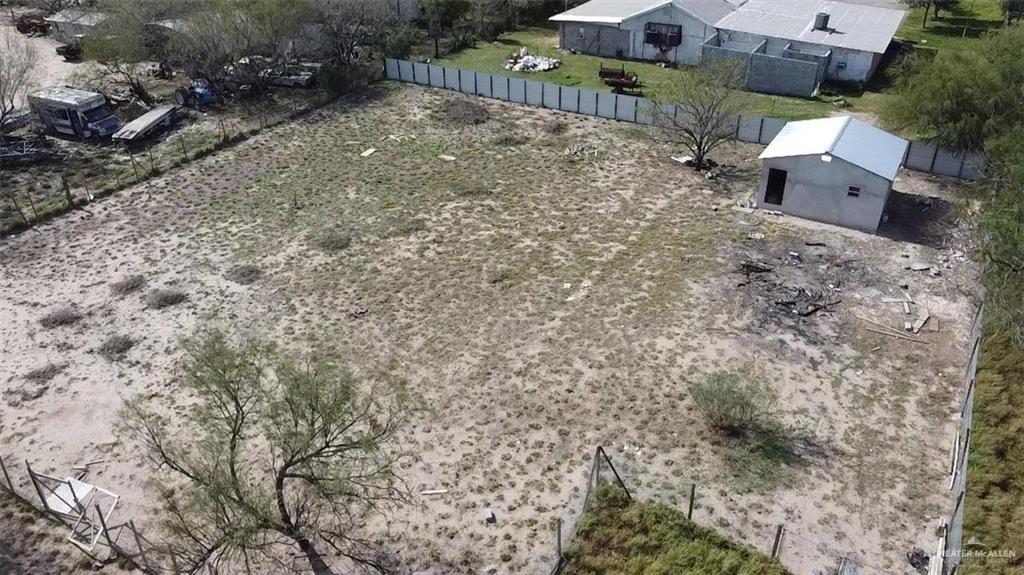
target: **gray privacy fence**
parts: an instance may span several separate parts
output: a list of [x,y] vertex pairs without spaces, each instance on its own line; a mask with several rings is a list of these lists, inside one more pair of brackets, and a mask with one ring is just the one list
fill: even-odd
[[[640,97],[510,77],[432,64],[391,59],[385,61],[386,78],[392,80],[451,90],[471,95],[614,120],[650,125],[654,123],[657,109],[651,100]],[[930,144],[915,141],[909,146],[904,162],[906,167],[918,171],[973,180],[979,176],[980,156],[948,151]],[[787,122],[776,118],[740,115],[735,123],[735,140],[767,146]],[[679,114],[679,107],[674,107],[664,113]]]
[[941,569],[934,572],[944,575],[951,575],[958,573],[962,557],[964,509],[965,500],[967,463],[970,446],[976,374],[980,351],[983,310],[979,309],[972,326],[971,337],[972,352],[964,374],[964,387],[958,431],[952,449],[950,468],[950,483],[949,488],[953,493],[955,502],[942,533],[937,555],[933,560],[939,562]]

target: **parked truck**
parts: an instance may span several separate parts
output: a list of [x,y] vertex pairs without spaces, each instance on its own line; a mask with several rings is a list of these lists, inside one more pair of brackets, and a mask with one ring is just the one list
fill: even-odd
[[29,94],[28,99],[30,107],[49,133],[69,135],[82,139],[96,139],[108,137],[120,129],[122,124],[119,118],[112,113],[103,94],[64,87],[48,87]]

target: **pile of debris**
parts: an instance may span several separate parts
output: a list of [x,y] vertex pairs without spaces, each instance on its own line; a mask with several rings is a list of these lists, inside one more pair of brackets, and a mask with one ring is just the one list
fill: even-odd
[[504,66],[504,70],[530,73],[548,71],[560,67],[561,61],[557,59],[540,56],[530,55],[526,47],[523,47],[519,50],[512,53]]
[[66,159],[65,155],[53,150],[49,141],[44,138],[31,139],[17,138],[8,136],[4,139],[0,139],[0,165],[24,165]]
[[[805,268],[804,262],[799,252],[791,251],[777,261],[769,263],[761,259],[746,259],[741,261],[737,271],[745,278],[738,283],[736,287],[750,287],[756,296],[765,301],[765,314],[785,319],[804,318],[820,312],[828,312],[835,306],[841,303],[842,280],[839,276],[840,263],[820,264],[816,263]],[[815,271],[826,272],[819,276]]]

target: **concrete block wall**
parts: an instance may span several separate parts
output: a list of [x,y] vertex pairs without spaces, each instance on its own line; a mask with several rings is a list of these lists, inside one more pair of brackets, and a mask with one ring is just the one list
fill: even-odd
[[816,95],[819,83],[820,73],[820,66],[816,63],[786,58],[782,58],[760,54],[752,54],[747,77],[747,88],[753,91],[766,93],[810,98]]
[[[384,64],[387,79],[458,91],[466,94],[615,120],[644,124],[666,123],[666,118],[681,118],[686,116],[683,107],[655,103],[644,98],[510,77],[430,64],[388,59]],[[973,180],[980,177],[984,158],[977,154],[951,152],[923,142],[911,142],[903,164],[910,169]],[[730,129],[734,131],[734,138],[740,141],[768,145],[787,122],[780,119],[741,115]],[[786,63],[813,67],[814,63],[787,59]],[[750,58],[773,58],[755,52]],[[717,46],[705,45],[704,49],[721,49]],[[721,48],[725,52],[738,52]]]

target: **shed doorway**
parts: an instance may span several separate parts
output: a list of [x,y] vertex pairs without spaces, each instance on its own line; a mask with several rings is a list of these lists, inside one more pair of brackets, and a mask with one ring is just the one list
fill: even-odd
[[764,198],[765,204],[782,205],[787,176],[787,171],[778,169],[770,168],[769,171],[767,184]]

